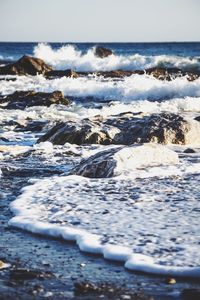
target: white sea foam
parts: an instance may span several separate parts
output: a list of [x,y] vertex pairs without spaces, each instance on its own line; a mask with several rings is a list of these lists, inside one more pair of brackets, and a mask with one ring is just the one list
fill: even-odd
[[42,43],[37,45],[34,49],[34,55],[42,59],[47,63],[57,69],[71,69],[79,71],[105,71],[121,69],[126,70],[144,69],[156,66],[167,67],[174,67],[191,70],[192,69],[200,69],[200,65],[199,58],[182,57],[173,55],[143,56],[144,55],[135,54],[127,56],[119,55],[114,54],[108,57],[102,59],[95,56],[94,48],[89,49],[86,53],[83,53],[76,48],[72,45],[65,45],[60,48],[56,50],[47,44]]
[[64,77],[57,79],[49,80],[40,75],[35,77],[29,76],[21,76],[17,77],[16,81],[1,81],[0,92],[5,95],[6,94],[12,93],[17,90],[30,90],[46,92],[52,92],[56,90],[61,90],[66,96],[81,97],[91,97],[109,100],[129,101],[138,100],[158,100],[175,98],[196,97],[200,97],[200,78],[190,83],[185,77],[181,78],[178,78],[172,81],[161,81],[156,79],[151,76],[143,75],[134,75],[124,78],[124,80],[115,81],[111,80],[107,81],[102,81],[101,78],[94,77],[74,78],[68,78]]
[[[195,192],[196,186],[194,182],[186,183],[191,190],[187,192],[185,201],[178,196],[184,192],[179,190],[184,188],[184,180],[180,180],[180,184],[173,179],[162,181],[150,180],[151,175],[157,176],[164,175],[169,167],[161,166],[137,171],[137,177],[145,178],[144,171],[149,179],[145,181],[133,181],[134,176],[124,176],[108,179],[90,179],[75,175],[69,176],[53,177],[49,179],[37,180],[33,185],[22,188],[22,193],[10,206],[15,216],[10,220],[9,224],[29,231],[76,242],[81,251],[103,255],[103,258],[124,262],[126,269],[170,276],[200,277],[199,258],[194,254],[198,252],[199,245],[195,233],[198,229],[198,217],[197,219],[198,204],[197,198],[191,197]],[[190,173],[199,173],[199,164],[189,162],[182,163],[172,168],[166,176],[176,176],[179,169],[178,177]],[[194,216],[189,216],[188,210],[192,207],[197,209],[189,212]],[[45,149],[47,145],[39,146]]]

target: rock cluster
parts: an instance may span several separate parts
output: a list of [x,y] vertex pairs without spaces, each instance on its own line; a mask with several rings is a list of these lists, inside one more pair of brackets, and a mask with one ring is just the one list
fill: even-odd
[[136,143],[143,143],[154,142],[162,144],[178,144],[183,145],[195,142],[200,142],[200,126],[199,122],[194,120],[190,121],[181,116],[171,113],[152,114],[152,115],[141,117],[140,115],[136,116],[131,113],[120,115],[118,115],[105,119],[98,117],[91,119],[84,119],[80,122],[71,121],[66,123],[60,123],[55,126],[43,136],[39,140],[39,142],[46,141],[48,140],[54,144],[65,144],[66,142],[80,145],[83,144],[101,144],[106,145],[110,144],[121,145],[130,145]]
[[[179,77],[185,76],[190,81],[196,80],[200,75],[196,73],[191,73],[185,72],[180,69],[176,68],[166,68],[156,67],[144,70],[138,70],[128,71],[120,70],[108,71],[86,72],[76,72],[70,69],[64,70],[54,70],[49,66],[41,59],[25,55],[20,59],[17,62],[0,67],[0,75],[33,75],[42,74],[48,78],[55,77],[64,77],[62,76],[76,78],[82,76],[87,76],[92,74],[98,76],[102,76],[105,78],[122,78],[136,74],[141,75],[145,74],[150,75],[160,80],[165,80],[170,81]],[[105,48],[97,47],[94,53],[99,57],[103,58],[108,56],[112,54],[111,50]]]
[[63,93],[60,91],[55,91],[51,93],[40,92],[28,91],[17,91],[12,94],[5,96],[0,96],[0,107],[3,107],[7,109],[24,109],[25,107],[36,106],[47,106],[47,107],[53,104],[58,104],[69,105],[70,101],[64,97]]
[[27,74],[31,75],[44,74],[52,70],[53,69],[49,66],[41,59],[25,55],[23,57],[16,62],[15,63],[6,65],[7,66],[0,67],[0,75],[27,75]]

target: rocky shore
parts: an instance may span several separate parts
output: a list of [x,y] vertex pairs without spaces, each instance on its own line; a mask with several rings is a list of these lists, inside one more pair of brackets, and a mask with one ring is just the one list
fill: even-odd
[[[22,188],[30,184],[30,180],[63,174],[62,170],[53,162],[45,161],[45,157],[34,155],[35,148],[24,151],[4,159],[1,165],[0,208],[1,206],[0,227],[1,242],[0,249],[0,300],[65,299],[83,299],[164,300],[199,300],[200,294],[198,280],[181,279],[167,276],[148,276],[141,273],[125,271],[121,263],[107,262],[97,255],[89,255],[81,253],[75,244],[30,234],[11,227],[7,225],[12,215],[9,209],[9,205],[20,193]],[[165,145],[177,145],[200,144],[200,129],[199,116],[191,118],[172,112],[146,113],[142,111],[134,112],[127,112],[105,117],[97,115],[93,117],[65,121],[55,120],[51,122],[42,119],[27,118],[20,121],[11,121],[4,120],[0,125],[7,130],[11,128],[15,134],[30,133],[37,137],[36,148],[40,143],[48,142],[61,147],[67,143],[79,146],[113,145],[114,147],[99,152],[86,158],[81,159],[77,153],[78,163],[72,166],[68,174],[79,175],[89,178],[106,178],[119,175],[122,170],[134,166],[137,170],[138,150],[144,154],[143,164],[138,167],[143,169],[149,162],[149,157],[145,158],[145,154],[153,152],[155,156],[151,166],[164,165],[176,165],[179,161],[177,153],[166,148]],[[159,67],[130,71],[116,70],[112,71],[80,72],[71,69],[63,70],[55,70],[41,59],[29,56],[24,56],[17,61],[0,67],[1,80],[15,80],[15,78],[7,78],[6,75],[23,76],[33,76],[42,75],[48,79],[65,77],[76,78],[82,78],[94,76],[115,80],[121,79],[134,75],[146,75],[162,81],[172,81],[178,78],[185,77],[189,82],[199,79],[200,74],[196,72],[187,72],[177,68],[165,68]],[[0,95],[0,110],[17,110],[22,111],[27,108],[57,106],[70,107],[73,99],[56,90],[52,92],[37,92],[32,90],[18,91],[5,95]],[[101,59],[114,54],[111,50],[105,48],[97,47],[94,54]],[[0,155],[6,153],[11,144],[9,139],[0,136]],[[76,156],[76,153],[68,151],[63,159],[70,159],[70,155]],[[195,149],[187,148],[184,153],[195,153]],[[160,162],[161,152],[164,158]]]

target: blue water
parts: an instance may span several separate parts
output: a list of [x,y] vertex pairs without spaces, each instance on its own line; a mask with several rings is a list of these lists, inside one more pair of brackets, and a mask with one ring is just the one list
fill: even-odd
[[[169,43],[102,43],[98,44],[100,46],[107,47],[113,50],[116,54],[127,55],[134,54],[147,55],[169,55],[186,56],[191,58],[200,56],[200,42],[188,42],[174,43]],[[33,55],[33,51],[34,47],[38,45],[38,43],[22,43],[0,42],[0,60],[15,60],[19,59],[22,55],[26,54],[29,55]],[[58,49],[64,45],[74,45],[77,49],[82,51],[83,53],[92,47],[96,46],[97,44],[92,43],[49,43],[53,49]]]

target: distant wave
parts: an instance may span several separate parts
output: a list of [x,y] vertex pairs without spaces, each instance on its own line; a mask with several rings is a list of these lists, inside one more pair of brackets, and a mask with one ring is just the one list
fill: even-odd
[[179,56],[171,55],[146,56],[138,54],[130,55],[118,55],[114,54],[108,57],[102,59],[95,56],[95,47],[91,48],[85,53],[81,52],[75,47],[71,45],[66,45],[56,50],[47,44],[41,43],[34,48],[34,56],[43,59],[47,63],[57,69],[71,69],[79,71],[107,71],[120,69],[125,70],[129,70],[144,69],[156,66],[161,67],[175,67],[180,68],[186,71],[200,71],[200,57],[193,57],[195,58]]

